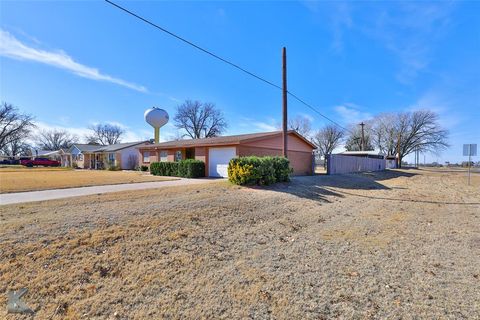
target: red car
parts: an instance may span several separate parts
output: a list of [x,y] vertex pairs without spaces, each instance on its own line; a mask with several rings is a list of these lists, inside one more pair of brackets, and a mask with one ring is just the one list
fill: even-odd
[[36,158],[34,159],[20,160],[20,164],[28,167],[39,166],[52,167],[56,167],[60,166],[60,162],[55,160],[51,160],[47,158]]

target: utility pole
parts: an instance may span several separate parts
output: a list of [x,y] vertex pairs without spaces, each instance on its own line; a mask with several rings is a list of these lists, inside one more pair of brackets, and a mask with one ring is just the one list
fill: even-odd
[[399,136],[397,143],[397,168],[401,168],[400,151],[401,132],[400,131]]
[[363,122],[359,124],[361,127],[361,151],[364,151],[365,149],[365,143],[364,128],[365,124]]
[[417,166],[417,150],[415,147],[415,151],[414,156],[415,154],[414,160],[414,164],[416,168]]
[[468,167],[468,185],[470,186],[471,167],[471,157],[472,153],[471,148],[472,150],[472,144],[470,144],[468,148],[469,153],[467,154],[469,154]]
[[416,147],[415,152],[415,167],[418,168],[419,166],[419,152],[418,147]]
[[283,101],[283,121],[282,125],[283,147],[283,157],[288,158],[287,152],[288,148],[287,143],[287,139],[288,135],[287,130],[287,82],[286,50],[286,47],[283,47],[282,52],[282,75],[283,79],[282,83],[283,83],[282,89]]

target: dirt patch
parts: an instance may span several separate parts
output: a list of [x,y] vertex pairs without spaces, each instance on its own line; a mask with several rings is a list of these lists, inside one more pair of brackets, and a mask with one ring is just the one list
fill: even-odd
[[142,172],[130,171],[115,171],[93,170],[67,170],[60,168],[28,168],[19,170],[5,169],[0,170],[0,193],[5,193],[66,188],[91,186],[102,185],[145,182],[156,181],[174,180],[176,178],[172,178],[153,176]]
[[[464,174],[410,170],[401,170],[364,175],[324,176],[296,178],[291,184],[262,188],[241,188],[224,182],[102,195],[0,207],[0,292],[26,287],[30,290],[24,299],[40,319],[122,318],[276,318],[281,319],[304,318],[318,319],[337,318],[437,318],[472,319],[480,317],[480,230],[480,178],[475,176],[471,187],[465,186]],[[6,314],[3,307],[0,316],[9,319],[21,318]],[[5,305],[6,295],[1,295],[0,305]]]

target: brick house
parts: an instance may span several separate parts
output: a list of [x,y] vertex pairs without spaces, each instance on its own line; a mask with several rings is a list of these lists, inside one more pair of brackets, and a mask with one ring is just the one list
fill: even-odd
[[[215,177],[227,177],[227,171],[228,163],[231,158],[241,156],[282,156],[282,131],[271,132],[247,134],[198,139],[194,139],[164,142],[157,144],[149,144],[138,147],[139,153],[139,165],[148,165],[153,162],[162,161],[171,162],[186,159],[196,159],[205,162],[206,176]],[[299,134],[294,131],[288,131],[288,156],[295,175],[311,175],[313,172],[313,152],[315,145]]]

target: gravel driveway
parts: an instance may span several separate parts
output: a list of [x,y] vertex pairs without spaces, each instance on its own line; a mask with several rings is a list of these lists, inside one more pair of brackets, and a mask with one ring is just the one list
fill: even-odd
[[[103,319],[215,318],[236,319],[480,319],[480,175],[474,174],[472,187],[465,186],[465,174],[439,171],[413,170],[398,170],[380,173],[296,178],[291,184],[262,188],[242,188],[220,181],[209,184],[117,193],[0,207],[0,292],[27,286],[30,291],[23,299],[36,311],[38,319],[92,318]],[[1,307],[0,316],[16,320]],[[5,295],[0,297],[0,306],[6,303]]]

